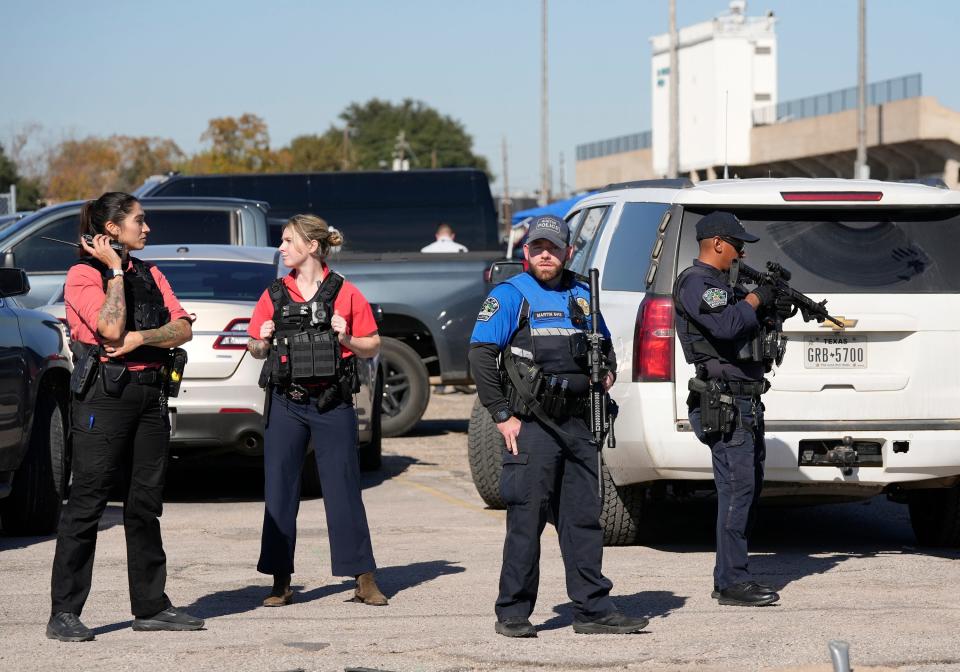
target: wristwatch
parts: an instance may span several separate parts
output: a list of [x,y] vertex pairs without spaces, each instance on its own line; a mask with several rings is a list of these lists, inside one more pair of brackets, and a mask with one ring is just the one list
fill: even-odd
[[112,268],[105,271],[104,276],[109,280],[118,277],[124,277],[124,270],[117,268]]
[[505,408],[498,411],[492,415],[494,422],[498,424],[505,422],[512,417],[512,413],[507,409]]

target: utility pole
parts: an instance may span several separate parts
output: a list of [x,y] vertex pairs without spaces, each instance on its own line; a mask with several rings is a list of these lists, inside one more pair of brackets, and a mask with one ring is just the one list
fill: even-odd
[[437,153],[436,148],[433,148],[431,152],[431,168],[436,169],[438,165]]
[[350,130],[349,125],[345,125],[343,131],[343,147],[342,170],[346,171],[349,170],[350,164]]
[[410,163],[405,154],[409,152],[416,163],[418,160],[409,143],[405,137],[405,131],[401,130],[398,134],[395,142],[393,158],[393,171],[408,171],[410,168]]
[[563,152],[559,152],[559,197],[564,200],[567,196],[565,180],[565,164]]
[[668,80],[669,90],[669,143],[668,166],[668,177],[675,178],[679,176],[679,92],[678,63],[678,36],[676,24],[676,0],[669,0],[669,76]]
[[547,8],[548,0],[542,0],[542,65],[541,88],[541,186],[538,202],[541,206],[547,204],[550,200],[549,151],[548,142],[549,138],[548,129],[548,28],[547,23],[548,13]]
[[503,195],[501,201],[501,206],[503,227],[508,235],[511,233],[512,209],[512,200],[510,196],[508,170],[508,150],[505,134],[502,138],[502,164],[503,180]]
[[869,166],[867,162],[866,91],[866,0],[859,0],[858,35],[858,106],[857,129],[857,151],[854,172],[854,177],[858,179],[869,179]]

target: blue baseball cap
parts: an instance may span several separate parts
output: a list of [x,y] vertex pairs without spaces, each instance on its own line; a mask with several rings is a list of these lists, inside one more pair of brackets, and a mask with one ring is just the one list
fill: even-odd
[[749,243],[757,242],[760,238],[747,232],[737,217],[732,213],[721,211],[714,211],[704,216],[696,223],[697,241],[715,237],[726,237]]
[[569,227],[565,221],[557,217],[549,215],[536,217],[531,223],[527,235],[527,244],[531,243],[536,240],[540,239],[544,239],[548,240],[559,247],[567,247],[569,244]]

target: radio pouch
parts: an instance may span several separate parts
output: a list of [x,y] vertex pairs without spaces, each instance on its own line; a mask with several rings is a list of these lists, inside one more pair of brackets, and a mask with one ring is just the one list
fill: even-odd
[[100,376],[103,390],[106,395],[114,397],[120,397],[124,389],[130,380],[130,372],[123,363],[108,360],[107,362],[101,362],[99,366],[101,374]]

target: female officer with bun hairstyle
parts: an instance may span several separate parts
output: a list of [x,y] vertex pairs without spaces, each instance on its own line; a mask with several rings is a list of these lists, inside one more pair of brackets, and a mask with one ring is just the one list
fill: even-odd
[[383,607],[388,602],[374,580],[375,562],[362,498],[357,447],[357,427],[352,395],[358,390],[355,357],[371,358],[379,352],[380,340],[370,305],[357,288],[325,264],[330,248],[342,245],[344,237],[315,215],[296,215],[286,223],[279,248],[284,265],[293,271],[267,288],[256,306],[248,328],[250,352],[257,358],[266,360],[260,386],[268,387],[264,455],[265,483],[265,512],[258,572],[274,576],[274,585],[263,606],[278,607],[291,603],[293,596],[290,584],[293,571],[302,466],[310,440],[313,444],[323,495],[329,535],[332,575],[356,577],[355,601]]
[[114,484],[123,484],[123,520],[127,551],[127,566],[134,630],[199,630],[205,623],[173,607],[165,592],[166,562],[159,523],[168,453],[169,428],[166,410],[166,374],[172,349],[192,339],[191,320],[174,295],[165,277],[156,267],[130,256],[128,251],[144,249],[149,230],[141,204],[133,195],[111,191],[81,207],[80,219],[81,242],[80,259],[68,270],[65,286],[66,317],[71,335],[75,366],[72,382],[72,486],[59,526],[52,576],[52,613],[45,634],[60,641],[89,641],[95,635],[78,619],[90,590],[98,526]]

